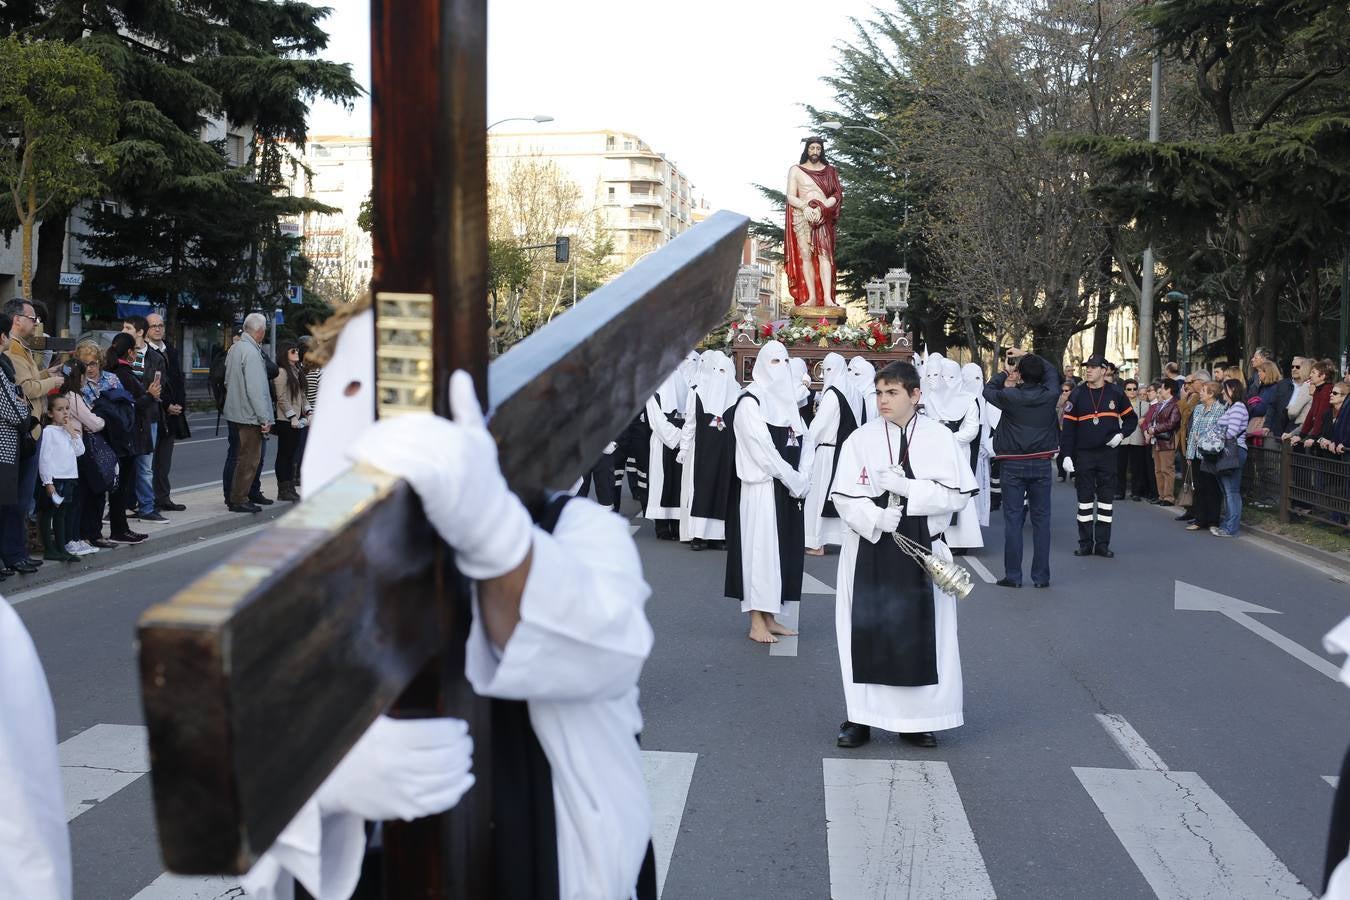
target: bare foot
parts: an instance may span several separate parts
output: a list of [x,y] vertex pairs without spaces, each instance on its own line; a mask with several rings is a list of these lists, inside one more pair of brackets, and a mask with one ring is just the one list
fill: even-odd
[[825,555],[825,551],[823,547],[821,548],[806,548],[805,551],[806,555],[819,557]]
[[772,634],[786,636],[796,636],[798,632],[789,628],[781,623],[777,622],[772,616],[766,616],[768,631]]
[[748,636],[752,640],[761,643],[767,644],[778,643],[777,639],[764,624],[762,620],[756,618],[752,623]]

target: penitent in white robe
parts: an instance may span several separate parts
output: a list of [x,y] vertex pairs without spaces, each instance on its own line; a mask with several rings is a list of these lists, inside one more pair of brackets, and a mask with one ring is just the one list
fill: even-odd
[[[568,501],[551,535],[536,526],[532,532],[532,564],[521,599],[519,624],[500,652],[489,643],[475,596],[470,636],[466,644],[465,675],[479,695],[527,702],[530,724],[551,767],[561,900],[631,897],[651,835],[651,816],[637,739],[643,725],[638,703],[638,679],[654,638],[643,609],[650,592],[626,520],[584,498]],[[373,321],[369,310],[353,318],[344,329],[318,394],[323,432],[305,460],[305,491],[315,492],[351,465],[345,451],[373,419]],[[306,870],[326,886],[332,873],[358,871],[365,846],[363,825],[349,816],[320,816],[312,797],[257,865],[252,873],[272,897],[291,897],[291,875]],[[321,897],[346,897],[355,886],[354,873],[345,889]],[[349,396],[344,389],[355,380],[361,387]]]
[[70,900],[72,893],[70,849],[56,742],[55,716],[49,688],[32,640],[15,612],[4,599],[0,599],[0,897],[28,900]]
[[805,546],[809,548],[822,548],[827,544],[842,545],[845,531],[841,519],[821,516],[829,491],[833,464],[838,448],[835,444],[841,417],[837,393],[825,391],[821,396],[818,408],[808,430],[807,445],[813,452],[810,474],[811,485],[804,501]]
[[[899,450],[898,426],[876,417],[854,432],[840,449],[840,460],[831,494],[847,530],[837,573],[836,628],[848,721],[906,734],[949,729],[963,725],[963,692],[957,628],[957,601],[933,586],[935,618],[938,684],[912,687],[854,683],[851,655],[853,581],[859,541],[892,540],[877,525],[882,511],[871,498],[884,494],[872,475],[895,463],[890,449]],[[930,535],[944,532],[952,513],[964,507],[975,487],[970,467],[952,433],[943,424],[919,415],[908,460],[916,476],[908,497],[908,514],[927,516]],[[946,560],[953,558],[945,544],[934,540],[933,553]],[[888,449],[884,426],[891,428],[891,443]]]
[[[972,549],[984,547],[976,496],[971,496],[965,506],[958,512],[955,523],[946,527],[947,545],[952,548]],[[958,428],[954,434],[968,470],[972,444],[979,439],[982,429],[981,412],[978,404],[972,397]]]
[[699,397],[695,390],[690,390],[684,412],[684,424],[680,434],[680,446],[685,458],[681,474],[681,503],[679,513],[679,541],[687,542],[697,539],[708,541],[725,541],[725,520],[693,516],[695,459],[699,450],[696,429]]
[[[681,442],[681,429],[672,424],[665,413],[675,410],[674,402],[661,395],[659,402],[657,396],[653,396],[646,404],[646,416],[652,433],[649,441],[648,492],[644,515],[650,520],[678,520],[681,515],[680,507],[662,507],[661,499],[665,484],[664,449],[679,450]],[[662,404],[666,404],[666,410],[662,410]]]
[[796,470],[778,452],[768,431],[760,403],[746,399],[737,404],[733,423],[736,442],[736,473],[740,480],[739,529],[740,534],[743,594],[741,612],[759,611],[777,615],[782,611],[783,576],[779,553],[779,540],[774,481],[791,479]]

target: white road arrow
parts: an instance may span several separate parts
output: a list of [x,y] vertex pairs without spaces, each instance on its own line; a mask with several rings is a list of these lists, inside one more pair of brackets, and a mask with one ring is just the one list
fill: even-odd
[[1340,667],[1251,617],[1254,614],[1281,614],[1277,611],[1250,603],[1178,580],[1175,584],[1175,610],[1217,612],[1278,647],[1315,670],[1334,680],[1339,680]]

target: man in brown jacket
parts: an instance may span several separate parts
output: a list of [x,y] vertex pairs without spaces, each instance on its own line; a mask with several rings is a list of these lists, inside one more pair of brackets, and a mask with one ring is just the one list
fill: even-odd
[[[62,383],[58,364],[45,369],[40,366],[28,343],[40,321],[31,302],[16,298],[5,303],[4,312],[12,317],[9,347],[5,352],[13,364],[16,384],[27,400],[33,416],[40,421],[47,408],[47,394]],[[3,561],[4,569],[27,573],[35,571],[40,562],[29,557],[27,546],[26,519],[33,505],[37,474],[38,454],[34,453],[19,460],[17,499],[15,505],[0,507],[0,557]],[[35,440],[40,440],[41,426],[37,423],[31,432]]]

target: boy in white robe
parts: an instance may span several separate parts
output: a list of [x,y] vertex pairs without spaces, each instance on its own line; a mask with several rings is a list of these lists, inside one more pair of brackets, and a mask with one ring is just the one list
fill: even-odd
[[[931,542],[932,553],[948,561],[952,557],[942,538],[953,513],[964,506],[975,489],[974,479],[953,434],[939,422],[915,412],[921,396],[918,373],[912,364],[897,361],[883,368],[876,377],[879,416],[862,426],[843,444],[831,495],[848,530],[837,573],[836,630],[848,717],[838,735],[838,746],[853,749],[869,740],[871,726],[895,732],[922,747],[936,744],[933,732],[963,725],[962,687],[955,598],[938,590],[922,567],[898,548],[891,535],[897,530],[921,544]],[[903,498],[903,506],[891,505],[893,496]]]
[[844,358],[836,353],[829,353],[821,363],[822,387],[815,415],[808,427],[807,443],[813,450],[813,463],[810,470],[811,485],[804,502],[806,554],[813,556],[824,556],[826,544],[842,545],[844,529],[836,511],[828,497],[833,476],[838,446],[862,423],[863,397],[850,377]]
[[741,600],[741,610],[750,616],[749,639],[762,643],[777,643],[777,636],[797,633],[775,620],[785,602],[800,601],[804,559],[801,500],[807,492],[810,480],[798,467],[809,469],[810,461],[801,458],[805,427],[799,415],[786,348],[777,340],[764,344],[756,358],[751,385],[734,406],[735,461],[739,490],[735,505],[736,516],[728,523],[728,554],[725,595]]
[[[368,310],[354,315],[344,328],[320,388],[302,482],[306,493],[316,492],[358,459],[403,476],[418,494],[431,525],[455,550],[456,567],[474,582],[473,620],[466,650],[465,675],[480,696],[527,703],[528,724],[547,761],[546,775],[550,783],[556,841],[548,860],[554,870],[537,873],[561,899],[655,897],[654,863],[650,850],[651,817],[636,737],[641,729],[637,682],[653,638],[642,608],[650,592],[625,520],[583,498],[563,504],[551,531],[539,526],[506,486],[469,377],[457,372],[450,385],[454,421],[420,413],[374,423],[374,356],[372,315]],[[287,900],[294,875],[320,900],[344,900],[355,889],[364,850],[363,804],[352,802],[336,815],[320,805],[318,793],[244,881],[250,894]],[[523,868],[536,862],[521,852],[513,863]],[[440,800],[463,779],[437,787]],[[384,720],[379,720],[351,752],[356,753]]]

